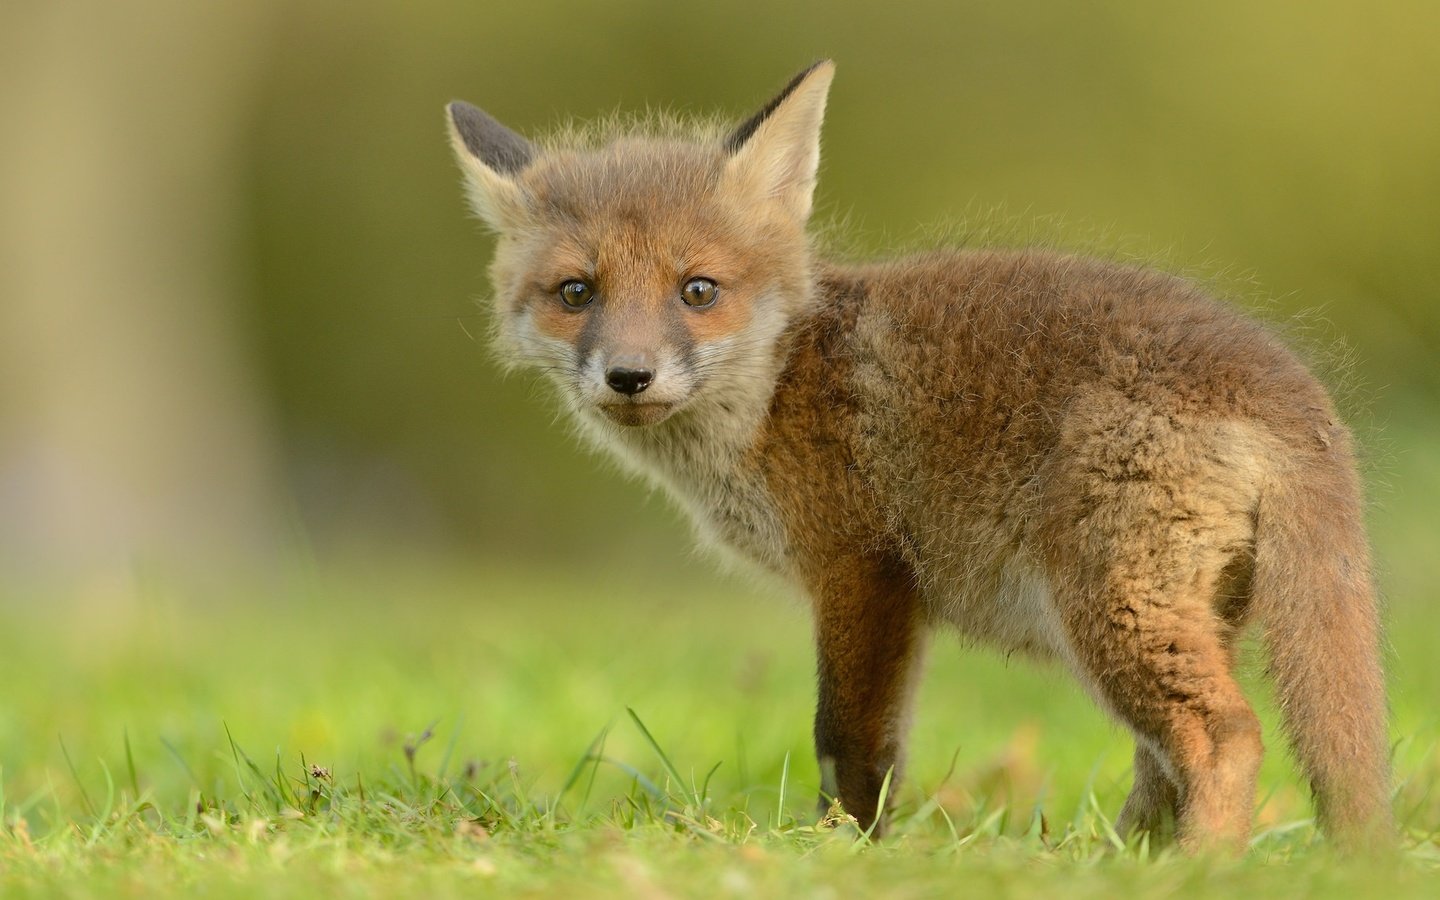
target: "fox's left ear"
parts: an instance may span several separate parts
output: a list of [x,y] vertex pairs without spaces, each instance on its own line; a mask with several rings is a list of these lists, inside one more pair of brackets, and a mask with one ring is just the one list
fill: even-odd
[[802,221],[808,217],[811,209],[819,160],[819,140],[828,90],[834,75],[834,62],[823,59],[797,75],[779,95],[727,137],[724,148],[731,154],[725,171],[747,188],[780,202]]
[[531,143],[478,108],[462,101],[454,101],[447,105],[447,118],[452,148],[465,174],[469,198],[474,211],[494,229],[503,230],[515,222],[524,207],[524,192],[514,178],[534,159],[536,152]]

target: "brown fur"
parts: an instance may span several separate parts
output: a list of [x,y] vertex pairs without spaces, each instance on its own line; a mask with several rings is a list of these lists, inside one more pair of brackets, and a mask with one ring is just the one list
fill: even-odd
[[[1286,724],[1328,833],[1351,846],[1389,834],[1387,745],[1375,602],[1351,442],[1324,390],[1271,334],[1182,278],[1046,251],[945,251],[859,267],[813,260],[805,234],[829,64],[817,65],[726,141],[623,137],[588,148],[535,151],[506,131],[494,150],[472,144],[501,125],[471,115],[452,133],[478,209],[503,235],[493,271],[500,307],[498,345],[511,360],[548,366],[589,437],[671,491],[694,516],[703,537],[790,579],[814,604],[819,685],[815,740],[831,790],[863,825],[884,826],[878,792],[888,770],[899,775],[910,702],[928,628],[948,625],[975,639],[1061,663],[1136,737],[1135,787],[1120,816],[1121,829],[1157,830],[1173,820],[1184,846],[1243,848],[1249,833],[1261,747],[1259,721],[1233,679],[1236,635],[1252,617],[1261,623]],[[596,381],[609,359],[653,362],[655,387],[621,402]],[[678,285],[699,274],[715,279],[722,299],[703,311],[678,304]],[[576,312],[554,299],[559,283],[578,276],[596,285],[596,302]],[[535,158],[517,174],[486,167],[485,157],[502,151],[505,159]]]

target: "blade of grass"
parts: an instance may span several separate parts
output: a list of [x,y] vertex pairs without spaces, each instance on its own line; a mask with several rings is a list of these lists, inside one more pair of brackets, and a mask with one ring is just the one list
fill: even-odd
[[709,798],[709,787],[711,780],[718,769],[723,765],[723,760],[715,764],[709,771],[702,782],[699,790],[698,805],[703,806],[708,804]]
[[790,754],[787,750],[782,763],[782,768],[774,829],[783,827],[789,767],[790,763]]
[[872,836],[875,830],[879,825],[884,815],[895,767],[891,766],[887,771],[881,785],[877,800],[875,814],[872,822],[861,834],[851,848],[852,853],[870,845]]
[[1122,851],[1126,849],[1126,844],[1120,837],[1104,812],[1095,793],[1092,789],[1088,795],[1088,802],[1094,816],[1099,822],[1102,836],[1116,849]]
[[86,847],[93,847],[106,833],[109,829],[109,821],[115,805],[115,783],[109,768],[102,759],[98,761],[106,780],[106,801],[103,809],[96,817],[86,842]]
[[123,731],[124,746],[126,758],[127,769],[132,790],[138,801],[140,795],[136,766],[135,766],[131,744],[128,735],[128,728]]
[[617,759],[606,757],[602,761],[619,769],[634,780],[638,786],[642,788],[651,796],[657,799],[667,799],[667,794],[650,779],[633,767]]
[[580,807],[583,811],[588,806],[603,758],[606,743],[608,736],[609,725],[599,734],[599,744],[592,755],[593,761]]
[[162,745],[180,765],[191,781],[193,786],[199,791],[204,789],[195,773],[178,751],[166,738],[162,737],[158,739]]
[[228,724],[223,724],[232,753],[232,757],[238,785],[242,795],[246,798],[247,803],[252,802],[250,794],[242,768],[238,748],[228,729]]
[[578,760],[563,784],[556,798],[556,805],[558,805],[579,780],[587,768],[593,766],[596,755],[608,732],[609,725],[605,725],[591,741],[582,757]]
[[96,809],[83,783],[80,778],[63,739],[63,736],[57,735],[63,756],[66,762],[73,780],[80,793],[83,802],[92,818],[96,817]]
[[[276,775],[273,782],[260,770],[258,766],[238,744],[228,728],[228,724],[222,723],[229,745],[236,760],[237,778],[239,778],[239,766],[241,761],[249,769],[264,792],[275,806],[272,812],[279,813],[286,805],[299,806],[285,797],[285,783],[280,767],[279,751],[277,747]],[[248,790],[242,777],[240,784],[242,794],[253,809],[257,805],[252,795]]]
[[627,711],[645,739],[658,756],[668,776],[672,779],[679,789],[683,790],[685,782],[669,758],[640,718],[633,709],[627,706]]

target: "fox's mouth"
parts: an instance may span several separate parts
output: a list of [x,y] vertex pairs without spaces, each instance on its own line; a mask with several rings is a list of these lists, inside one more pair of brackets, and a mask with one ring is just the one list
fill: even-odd
[[675,409],[677,404],[669,402],[656,402],[629,401],[625,402],[600,404],[599,408],[611,421],[624,426],[647,426],[656,424],[668,417]]

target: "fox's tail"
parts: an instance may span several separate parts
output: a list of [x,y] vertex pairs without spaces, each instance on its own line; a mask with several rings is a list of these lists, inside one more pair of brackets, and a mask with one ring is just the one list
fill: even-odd
[[1261,498],[1257,526],[1252,606],[1262,625],[1282,715],[1296,755],[1313,788],[1318,822],[1332,840],[1344,847],[1361,848],[1387,843],[1392,835],[1386,699],[1381,661],[1377,603],[1365,530],[1361,492],[1346,434],[1338,432],[1332,445],[1306,453],[1305,465],[1274,482]]

